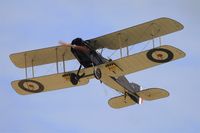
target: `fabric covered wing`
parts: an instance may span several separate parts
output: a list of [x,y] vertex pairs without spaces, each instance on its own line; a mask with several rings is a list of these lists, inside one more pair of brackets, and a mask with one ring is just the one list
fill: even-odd
[[27,51],[19,53],[11,54],[10,57],[11,61],[18,67],[22,68],[41,65],[62,61],[65,60],[70,60],[75,59],[74,55],[71,53],[70,48],[71,47],[58,46],[56,47],[52,47],[40,49],[29,51]]
[[[70,82],[70,73],[75,73],[78,71],[71,71],[71,72],[55,74],[44,76],[33,78],[26,79],[13,81],[11,84],[12,86],[18,94],[24,95],[31,94],[48,91],[55,90],[72,87],[76,87]],[[91,68],[85,68],[87,69],[83,69],[80,71],[80,75],[84,73],[85,73],[85,76],[82,78],[80,80],[76,86],[84,85],[88,83],[91,78],[94,78],[93,73],[92,75],[93,69]],[[64,75],[66,76],[63,76]]]
[[101,48],[116,49],[122,48],[127,46],[132,45],[149,40],[153,38],[159,37],[164,35],[172,33],[183,29],[183,25],[176,21],[172,19],[168,18],[160,18],[151,21],[125,29],[109,34],[99,37],[89,40],[88,40],[93,48],[97,49]]
[[175,60],[182,58],[185,56],[185,53],[182,51],[174,47],[168,45],[164,45],[164,46],[159,47],[145,51],[131,55],[126,57],[109,62],[99,67],[101,68],[103,72],[101,73],[106,73],[106,74],[114,77],[118,77],[124,75],[132,73],[146,69],[152,67],[169,62]]

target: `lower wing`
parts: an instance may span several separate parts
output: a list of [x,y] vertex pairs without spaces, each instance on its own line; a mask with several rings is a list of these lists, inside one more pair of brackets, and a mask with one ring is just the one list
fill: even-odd
[[158,47],[145,51],[141,52],[125,57],[103,64],[99,66],[103,73],[110,76],[115,77],[117,77],[128,74],[143,70],[149,68],[166,63],[172,61],[182,58],[185,56],[185,53],[179,49],[172,46],[167,45],[163,45],[163,46]]
[[80,79],[77,85],[73,85],[70,80],[70,74],[73,73],[77,73],[77,71],[72,71],[65,73],[54,74],[50,75],[26,79],[13,81],[11,84],[12,86],[18,94],[24,95],[31,94],[48,91],[55,90],[72,87],[77,86],[85,85],[85,84],[89,83],[89,80],[94,77],[92,73],[93,68],[92,68],[81,69],[80,74],[86,73],[85,74],[85,76]]

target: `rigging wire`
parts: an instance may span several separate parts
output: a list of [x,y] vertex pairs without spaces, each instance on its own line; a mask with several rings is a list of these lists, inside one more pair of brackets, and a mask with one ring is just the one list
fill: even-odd
[[[158,29],[155,34],[154,36],[158,34],[160,30],[159,26],[155,24],[156,23],[153,23],[147,27],[140,36],[139,38],[141,39],[141,37],[142,39],[145,34],[147,30],[148,32],[148,28],[149,29],[154,26],[156,26],[157,27],[158,26]],[[150,42],[149,40],[145,46],[144,46],[140,52],[144,51],[149,43]],[[112,52],[110,56],[107,57],[110,58],[117,52],[117,50],[113,52]],[[136,45],[134,45],[129,49],[130,53],[131,51],[134,47]],[[153,39],[154,39],[154,38],[153,37]]]
[[147,44],[148,46],[150,42],[149,40],[141,50],[140,52],[142,52],[147,48]]
[[118,50],[116,50],[112,52],[110,56],[108,56],[109,60]]

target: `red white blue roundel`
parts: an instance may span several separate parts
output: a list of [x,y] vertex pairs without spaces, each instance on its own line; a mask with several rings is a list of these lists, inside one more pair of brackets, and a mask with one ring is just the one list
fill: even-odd
[[152,49],[148,51],[146,55],[148,59],[154,62],[159,63],[165,63],[171,61],[173,59],[174,55],[170,50],[162,48],[154,48],[156,49]]
[[44,89],[44,87],[40,82],[33,80],[26,79],[24,80],[19,81],[18,86],[22,89],[28,92],[37,93],[42,92]]

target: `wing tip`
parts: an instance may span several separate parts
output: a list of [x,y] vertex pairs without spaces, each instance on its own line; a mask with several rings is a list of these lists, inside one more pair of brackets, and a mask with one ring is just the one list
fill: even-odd
[[24,68],[24,65],[18,65],[15,61],[14,56],[18,53],[12,53],[14,54],[10,54],[9,57],[11,61],[16,67],[20,68]]
[[174,47],[176,46],[168,45],[161,45],[164,47],[169,47],[170,49],[170,47],[176,50],[176,52],[177,50],[180,56],[181,54],[181,58],[184,58],[186,55],[186,53],[182,50],[178,48]]
[[20,90],[16,88],[15,87],[17,83],[17,81],[12,81],[11,84],[12,88],[14,89],[17,94],[25,96],[23,95],[27,95],[26,94],[21,92],[22,91],[18,91]]
[[176,25],[177,29],[181,30],[184,29],[184,25],[176,20],[171,18],[166,17],[162,17],[157,19],[161,19],[165,20],[163,19],[171,21]]

